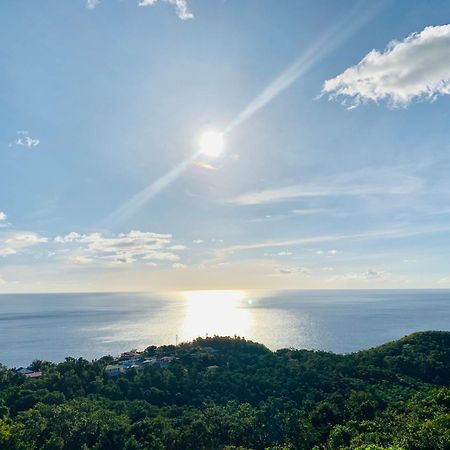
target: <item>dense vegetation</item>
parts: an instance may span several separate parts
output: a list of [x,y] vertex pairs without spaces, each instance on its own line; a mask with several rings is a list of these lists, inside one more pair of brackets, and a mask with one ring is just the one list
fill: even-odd
[[167,368],[149,367],[113,378],[107,377],[103,368],[113,360],[109,356],[93,362],[70,358],[59,365],[35,360],[33,367],[43,371],[43,378],[32,380],[5,368],[0,368],[0,449],[159,449],[187,450],[216,449],[358,449],[363,450],[450,449],[450,332],[418,333],[374,349],[348,355],[288,349],[272,352],[261,345],[238,338],[219,338],[199,339],[189,344],[146,349],[145,355],[160,353],[179,357]]

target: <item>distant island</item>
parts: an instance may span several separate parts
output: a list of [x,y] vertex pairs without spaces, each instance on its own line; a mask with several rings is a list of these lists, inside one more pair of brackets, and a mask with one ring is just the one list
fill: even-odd
[[118,357],[106,356],[92,362],[82,359],[69,358],[58,364],[36,360],[27,368],[8,369],[0,366],[0,450],[54,449],[131,450],[200,450],[204,449],[243,450],[324,450],[347,449],[370,450],[450,450],[450,332],[431,331],[414,334],[369,350],[345,355],[316,351],[284,349],[273,352],[262,345],[236,337],[213,337],[173,346],[150,346],[142,352],[130,351]]

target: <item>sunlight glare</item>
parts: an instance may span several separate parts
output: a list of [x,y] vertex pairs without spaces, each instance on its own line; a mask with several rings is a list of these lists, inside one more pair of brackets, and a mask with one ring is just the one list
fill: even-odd
[[252,324],[252,319],[250,311],[245,308],[246,302],[246,292],[237,290],[229,291],[224,290],[216,291],[202,290],[204,291],[186,291],[181,294],[186,301],[186,312],[184,322],[181,328],[180,337],[184,340],[191,340],[207,334],[211,335],[227,335],[231,336],[235,335],[244,336],[248,334]]
[[199,153],[204,156],[213,159],[217,158],[223,153],[224,149],[224,137],[223,133],[213,130],[208,130],[201,134],[199,142]]

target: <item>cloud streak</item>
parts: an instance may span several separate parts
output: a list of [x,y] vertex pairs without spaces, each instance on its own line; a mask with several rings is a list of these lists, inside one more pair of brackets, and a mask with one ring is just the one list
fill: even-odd
[[333,175],[313,182],[251,192],[240,195],[229,202],[238,205],[255,205],[273,203],[303,198],[341,196],[399,195],[406,195],[421,191],[424,182],[419,177],[403,173],[402,168],[393,168],[363,169],[356,171]]
[[245,244],[240,244],[227,247],[216,250],[216,257],[223,258],[238,252],[252,250],[257,250],[271,248],[287,247],[306,246],[310,245],[330,242],[367,240],[390,239],[399,239],[414,236],[430,234],[446,233],[450,231],[450,227],[424,227],[414,229],[410,228],[396,228],[380,230],[375,230],[366,232],[337,235],[325,235],[315,236],[285,240],[265,241]]
[[450,25],[426,27],[423,31],[412,34],[402,41],[391,42],[383,52],[373,50],[369,53],[356,65],[347,69],[339,75],[325,82],[321,94],[328,94],[330,99],[341,100],[346,107],[353,108],[365,102],[370,101],[378,102],[384,100],[392,107],[405,107],[415,100],[421,100],[434,101],[438,96],[450,94]]

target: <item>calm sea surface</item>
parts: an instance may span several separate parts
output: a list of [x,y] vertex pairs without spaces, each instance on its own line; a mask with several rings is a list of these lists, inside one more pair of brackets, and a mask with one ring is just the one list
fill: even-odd
[[342,353],[369,348],[416,331],[431,330],[450,330],[450,290],[417,291],[296,291],[268,292],[232,291],[204,291],[175,294],[150,294],[136,293],[0,295],[0,362],[8,366],[28,365],[33,359],[44,359],[57,362],[69,356],[91,359],[136,348],[142,349],[150,345],[170,344],[194,338],[207,335],[239,335],[262,343],[272,349],[290,347],[325,350]]

